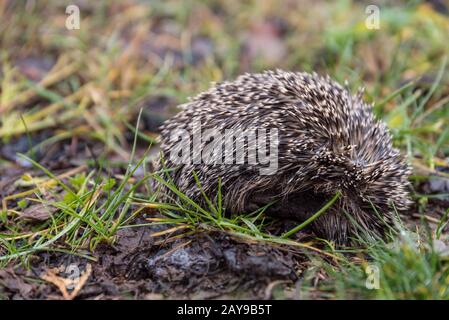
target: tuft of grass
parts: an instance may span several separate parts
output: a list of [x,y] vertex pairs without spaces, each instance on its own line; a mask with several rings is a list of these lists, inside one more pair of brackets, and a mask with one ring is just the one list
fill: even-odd
[[[49,213],[50,219],[28,231],[22,232],[20,223],[8,223],[11,215],[15,215],[16,211],[6,210],[6,201],[3,201],[3,207],[2,214],[5,218],[5,231],[0,234],[0,265],[5,265],[20,258],[22,263],[27,264],[29,256],[41,251],[52,251],[78,255],[91,260],[95,260],[91,253],[100,242],[112,242],[118,230],[132,220],[134,216],[129,214],[132,198],[137,188],[146,182],[146,177],[131,184],[131,179],[137,170],[146,161],[146,153],[134,166],[135,149],[139,130],[135,130],[134,141],[129,164],[120,184],[116,185],[116,179],[99,175],[95,170],[90,171],[87,175],[83,172],[71,177],[68,182],[65,182],[42,165],[25,155],[21,154],[21,158],[46,174],[49,180],[35,182],[31,177],[31,185],[37,186],[25,195],[35,194],[35,198],[24,198],[29,201],[41,204],[48,210],[53,207],[58,214]],[[55,200],[47,201],[40,196],[44,193],[50,193]],[[51,192],[55,188],[60,188],[65,192]],[[140,113],[137,122],[137,128],[140,121]],[[101,168],[97,171],[101,173]]]
[[344,255],[337,266],[331,265],[323,260],[317,263],[327,276],[318,286],[319,291],[326,294],[331,294],[334,298],[345,299],[430,299],[448,300],[449,296],[449,260],[447,255],[437,250],[433,244],[434,240],[430,234],[428,238],[424,238],[420,235],[407,229],[401,229],[398,236],[391,242],[374,242],[360,238],[360,245],[365,249],[355,252],[352,256]]
[[137,215],[146,208],[157,209],[160,216],[148,218],[148,225],[167,225],[167,230],[152,235],[159,236],[170,234],[176,231],[183,230],[182,234],[177,233],[174,237],[183,237],[194,233],[215,231],[224,232],[244,240],[259,241],[280,245],[290,246],[301,249],[308,253],[321,254],[325,256],[338,259],[331,252],[327,252],[311,242],[298,242],[287,238],[302,229],[322,214],[341,196],[339,192],[315,214],[308,220],[297,227],[282,235],[273,234],[267,231],[273,220],[268,219],[264,214],[265,210],[274,203],[268,204],[251,213],[245,214],[238,214],[226,213],[222,206],[221,181],[218,181],[217,192],[214,199],[210,199],[203,191],[199,180],[194,172],[192,173],[196,178],[197,184],[207,208],[196,202],[180,191],[176,185],[166,173],[168,169],[164,169],[160,172],[151,173],[150,178],[167,187],[176,197],[171,203],[162,203],[157,200],[157,190],[149,199],[135,198],[133,203],[140,208],[133,214]]

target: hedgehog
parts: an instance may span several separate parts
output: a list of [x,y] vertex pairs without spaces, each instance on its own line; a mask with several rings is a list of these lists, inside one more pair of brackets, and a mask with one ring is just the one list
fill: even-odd
[[[316,236],[341,244],[348,243],[362,228],[373,235],[385,236],[387,230],[394,228],[394,219],[398,212],[402,212],[410,206],[408,177],[411,170],[405,158],[392,144],[392,139],[386,124],[373,116],[372,106],[362,101],[363,89],[352,95],[347,85],[343,86],[328,77],[312,73],[271,70],[261,73],[240,75],[236,80],[213,84],[211,88],[180,106],[181,111],[162,125],[160,139],[161,157],[156,166],[181,192],[194,201],[205,206],[217,197],[217,191],[221,190],[221,202],[228,214],[245,214],[264,208],[265,215],[302,222],[309,218],[339,193],[339,197],[331,207],[308,226]],[[177,202],[176,194],[165,184],[160,182],[155,184],[163,201]],[[263,159],[269,153],[277,162],[270,171]],[[219,140],[215,134],[200,134],[209,131],[222,134]],[[255,145],[262,149],[261,153],[253,151]],[[252,133],[238,135],[234,132]]]

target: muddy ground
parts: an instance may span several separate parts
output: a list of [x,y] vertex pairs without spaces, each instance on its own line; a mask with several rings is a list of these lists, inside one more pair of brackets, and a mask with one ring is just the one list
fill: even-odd
[[[29,267],[8,267],[0,270],[0,297],[8,299],[166,299],[212,299],[231,298],[262,299],[285,298],[289,299],[320,298],[319,293],[305,295],[300,289],[304,271],[311,266],[310,253],[289,247],[250,241],[218,232],[203,232],[175,240],[171,237],[163,239],[152,237],[153,232],[160,231],[160,227],[138,227],[119,230],[114,244],[100,244],[94,252],[95,261],[69,254],[43,252],[35,255],[30,261]],[[68,290],[69,297],[65,295],[53,281],[43,281],[44,275],[53,270],[56,278],[67,279],[84,274],[89,268],[89,276],[75,296],[69,296],[73,290]],[[318,273],[312,281],[316,285],[325,278],[325,273]],[[301,240],[309,240],[308,233],[300,233]],[[409,219],[409,225],[418,224],[418,219]],[[435,204],[436,217],[442,208]]]
[[33,258],[29,269],[11,267],[0,270],[0,282],[3,287],[0,291],[6,299],[63,299],[61,293],[56,286],[39,280],[48,269],[62,268],[58,276],[69,279],[73,270],[68,266],[77,266],[82,274],[89,263],[93,267],[88,280],[77,295],[76,299],[147,299],[176,298],[186,299],[197,298],[203,299],[218,298],[272,298],[272,290],[276,284],[288,284],[293,285],[304,268],[305,256],[290,249],[257,243],[247,243],[224,234],[214,233],[203,233],[167,243],[159,241],[159,245],[151,235],[151,228],[132,228],[121,230],[117,236],[117,241],[112,245],[101,245],[95,252],[96,262],[66,254],[42,253]]

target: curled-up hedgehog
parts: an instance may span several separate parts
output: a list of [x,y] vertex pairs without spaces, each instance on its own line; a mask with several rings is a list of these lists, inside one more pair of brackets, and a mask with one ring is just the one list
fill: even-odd
[[[278,70],[255,74],[244,74],[234,81],[219,83],[180,106],[182,110],[163,125],[160,138],[162,157],[157,166],[165,172],[180,191],[196,202],[206,205],[204,194],[210,199],[214,199],[220,183],[223,206],[229,214],[248,213],[274,202],[265,212],[267,215],[304,221],[325,205],[337,192],[342,196],[323,214],[313,221],[311,228],[317,236],[340,243],[346,243],[361,227],[370,232],[382,236],[392,223],[396,211],[405,211],[410,204],[408,193],[408,177],[411,169],[399,151],[392,146],[391,137],[385,124],[375,119],[371,107],[363,101],[361,91],[354,97],[348,90],[329,78],[315,74],[288,72]],[[165,200],[176,201],[176,195],[160,183],[158,187]],[[267,153],[276,161],[275,165],[265,162]],[[262,151],[254,150],[256,144]]]

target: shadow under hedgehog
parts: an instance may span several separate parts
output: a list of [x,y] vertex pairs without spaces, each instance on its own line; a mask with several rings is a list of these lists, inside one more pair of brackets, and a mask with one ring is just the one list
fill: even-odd
[[[385,124],[374,118],[371,106],[362,101],[361,90],[355,97],[344,87],[329,78],[313,74],[277,70],[254,74],[243,74],[234,81],[218,83],[181,106],[182,110],[163,125],[160,138],[162,158],[157,164],[157,169],[175,169],[168,173],[171,180],[181,192],[200,204],[207,206],[202,191],[211,199],[215,199],[220,179],[223,206],[228,214],[248,213],[275,201],[266,211],[268,215],[304,221],[326,204],[338,191],[342,194],[331,207],[310,225],[317,236],[340,243],[346,243],[357,231],[356,225],[374,234],[382,236],[390,224],[393,228],[394,210],[405,211],[411,203],[408,193],[410,167],[397,149],[393,148],[390,135]],[[260,130],[277,130],[269,138],[277,137],[276,150],[269,149],[277,158],[276,171],[269,174],[262,174],[263,164],[250,160],[252,147],[261,135]],[[235,135],[224,139],[204,137],[195,140],[195,135],[208,130],[215,130],[219,132],[241,132],[256,130],[257,134],[245,137]],[[175,201],[176,197],[164,184],[155,183],[164,201]],[[226,150],[206,163],[200,154],[211,150]],[[245,156],[244,161],[226,162],[227,156],[235,156],[243,152]],[[188,133],[189,139],[181,139],[179,132]],[[264,143],[257,143],[265,152],[268,148]]]

